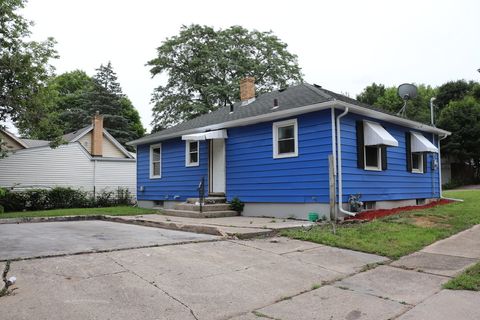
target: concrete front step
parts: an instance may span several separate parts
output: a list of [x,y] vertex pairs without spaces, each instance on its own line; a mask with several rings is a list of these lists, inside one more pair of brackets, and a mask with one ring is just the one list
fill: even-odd
[[[226,203],[226,198],[224,197],[208,197],[204,198],[204,203],[207,204],[215,204]],[[185,202],[192,204],[198,203],[201,200],[198,198],[187,198],[187,201]]]
[[230,217],[240,215],[235,211],[231,210],[215,211],[208,211],[200,213],[201,212],[188,210],[168,209],[161,209],[162,213],[166,215],[176,216],[180,217],[201,218],[211,218],[226,217]]
[[[202,211],[206,212],[217,211],[229,211],[230,209],[230,205],[226,203],[220,203],[216,204],[206,204],[202,206]],[[175,205],[174,209],[180,210],[195,211],[199,212],[200,210],[200,205],[198,205],[190,203],[182,203]]]

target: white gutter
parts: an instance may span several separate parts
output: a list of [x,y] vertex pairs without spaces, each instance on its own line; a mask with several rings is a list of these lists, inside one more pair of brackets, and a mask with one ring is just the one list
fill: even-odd
[[217,130],[240,126],[244,126],[261,122],[283,118],[300,114],[338,107],[348,108],[358,114],[367,116],[381,120],[431,133],[451,135],[451,133],[447,131],[417,122],[382,112],[362,107],[349,103],[337,100],[330,101],[284,110],[275,111],[251,117],[233,120],[225,122],[202,127],[198,128],[190,129],[159,136],[149,136],[132,141],[127,143],[127,145],[138,145],[152,143],[182,136],[183,135],[204,132],[210,130]]
[[341,121],[340,123],[341,118],[345,116],[349,111],[349,107],[345,107],[345,111],[337,117],[336,121],[337,139],[338,149],[337,147],[338,153],[337,161],[338,163],[338,194],[339,192],[338,207],[339,211],[350,216],[354,216],[357,214],[356,213],[344,210],[343,207],[343,200],[342,171],[342,164],[341,141],[341,125],[340,127]]
[[422,123],[392,115],[382,112],[362,107],[349,103],[342,101],[337,100],[336,103],[339,106],[343,107],[347,107],[355,113],[362,115],[369,116],[376,119],[385,121],[407,127],[419,130],[425,132],[445,135],[450,136],[451,132],[428,125]]

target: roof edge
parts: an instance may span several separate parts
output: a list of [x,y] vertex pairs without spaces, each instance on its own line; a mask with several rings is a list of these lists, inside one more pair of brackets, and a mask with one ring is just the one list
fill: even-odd
[[22,141],[21,138],[20,138],[16,136],[12,133],[5,129],[0,129],[0,131],[4,132],[4,133],[16,142],[20,144],[20,145],[26,149],[28,149],[29,148],[27,144]]
[[178,137],[187,134],[203,132],[209,130],[215,130],[253,124],[305,113],[317,111],[333,107],[333,108],[340,107],[344,108],[347,107],[356,113],[372,117],[373,118],[386,121],[407,127],[437,134],[448,136],[451,132],[431,126],[415,121],[388,114],[383,112],[370,109],[338,100],[333,100],[326,102],[290,109],[260,115],[226,122],[177,132],[161,136],[156,136],[149,139],[142,138],[127,143],[127,145],[139,145],[162,141],[172,138]]

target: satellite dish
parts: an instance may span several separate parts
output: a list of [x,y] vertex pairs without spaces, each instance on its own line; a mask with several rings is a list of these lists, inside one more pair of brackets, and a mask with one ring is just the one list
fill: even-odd
[[415,85],[406,83],[400,85],[397,90],[398,95],[404,100],[409,100],[415,98],[417,95],[417,88]]
[[416,86],[412,84],[405,83],[403,84],[402,84],[398,87],[397,92],[400,98],[404,99],[404,104],[403,106],[397,114],[403,117],[406,117],[406,111],[407,101],[411,99],[413,99],[417,97],[417,88]]

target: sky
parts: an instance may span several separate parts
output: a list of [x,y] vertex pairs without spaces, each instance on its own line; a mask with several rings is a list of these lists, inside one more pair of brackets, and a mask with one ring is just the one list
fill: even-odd
[[366,86],[374,82],[396,87],[402,83],[423,83],[436,86],[450,80],[464,79],[479,81],[480,75],[477,71],[480,67],[480,0],[432,1],[369,1],[273,0],[202,1],[116,0],[29,0],[22,14],[28,19],[34,21],[32,38],[38,41],[50,36],[58,41],[57,49],[61,58],[53,61],[57,74],[78,69],[93,75],[100,64],[111,62],[123,89],[140,113],[143,125],[150,130],[152,118],[150,99],[153,89],[166,80],[163,76],[152,78],[146,63],[155,57],[156,50],[166,38],[176,35],[182,26],[195,23],[220,28],[236,25],[261,31],[271,31],[287,44],[290,52],[296,54],[306,82],[319,84],[325,88],[354,97]]

